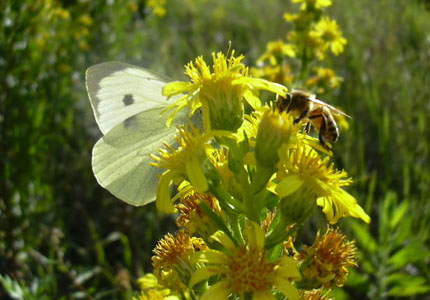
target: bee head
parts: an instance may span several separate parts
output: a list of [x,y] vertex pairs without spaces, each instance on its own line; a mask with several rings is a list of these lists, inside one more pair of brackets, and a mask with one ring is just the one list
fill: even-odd
[[277,101],[276,106],[280,112],[283,112],[288,110],[291,103],[292,97],[290,93],[289,93],[285,96],[287,97],[282,97],[278,95],[277,96]]

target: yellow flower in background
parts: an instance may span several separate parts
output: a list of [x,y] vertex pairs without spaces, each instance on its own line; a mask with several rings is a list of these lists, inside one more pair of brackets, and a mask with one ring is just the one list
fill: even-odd
[[192,254],[199,250],[206,249],[202,239],[190,236],[185,230],[179,230],[174,236],[169,233],[160,240],[153,251],[154,253],[152,260],[154,270],[154,274],[160,284],[166,287],[181,291],[186,291],[188,288],[184,282],[184,275],[191,272],[190,258]]
[[127,4],[127,5],[130,10],[132,13],[136,13],[138,11],[139,7],[138,3],[136,1],[132,1]]
[[349,185],[352,181],[344,170],[340,171],[334,169],[334,164],[329,162],[329,157],[322,159],[318,153],[310,147],[302,144],[298,149],[287,151],[280,151],[280,159],[278,165],[278,178],[280,181],[275,190],[281,198],[286,197],[303,188],[303,194],[312,195],[317,199],[317,205],[322,207],[322,209],[330,223],[334,224],[342,217],[351,216],[356,218],[360,218],[367,223],[370,223],[370,218],[358,204],[355,198],[341,187]]
[[309,10],[314,8],[319,9],[321,9],[332,5],[332,1],[330,0],[292,0],[293,3],[302,3],[301,9],[304,10]]
[[342,33],[336,21],[332,20],[328,17],[324,17],[315,25],[315,31],[324,41],[325,47],[330,49],[333,54],[337,55],[341,54],[344,50],[344,46],[347,44],[347,40],[342,36]]
[[167,213],[171,213],[175,211],[173,204],[170,197],[170,185],[172,181],[178,184],[185,179],[189,181],[198,192],[203,193],[207,191],[208,187],[208,183],[202,169],[202,164],[206,157],[206,150],[210,148],[209,135],[201,134],[199,130],[193,127],[189,129],[184,128],[178,128],[177,141],[180,146],[176,149],[166,144],[167,149],[159,149],[159,156],[151,155],[155,162],[151,164],[162,169],[168,169],[161,176],[157,187],[156,200],[157,209]]
[[266,79],[267,80],[278,83],[288,86],[293,84],[295,78],[293,74],[290,66],[284,63],[285,64],[272,66],[270,65],[265,65],[257,68],[253,67],[250,69],[252,76]]
[[233,50],[230,56],[226,57],[222,52],[212,54],[213,64],[212,69],[208,66],[202,57],[198,57],[195,61],[195,63],[191,62],[186,66],[185,74],[190,77],[191,82],[179,82],[179,81],[168,83],[163,89],[163,95],[170,97],[181,94],[186,94],[181,97],[173,104],[167,107],[165,110],[174,109],[169,118],[170,123],[178,111],[187,107],[191,109],[191,113],[202,106],[203,120],[203,124],[205,132],[209,132],[213,129],[218,130],[236,131],[241,125],[243,121],[244,107],[244,101],[246,101],[253,107],[259,107],[260,101],[256,94],[258,90],[267,90],[285,96],[287,88],[281,85],[259,78],[253,78],[249,76],[248,68],[242,62],[245,56],[234,57],[235,52]]
[[293,22],[295,21],[300,17],[299,14],[297,14],[285,13],[283,16],[286,21],[289,22]]
[[292,31],[287,36],[288,40],[297,45],[298,48],[307,53],[313,53],[314,56],[321,60],[324,59],[325,44],[320,35],[320,34],[315,31]]
[[345,235],[343,235],[339,229],[328,228],[326,232],[323,234],[319,231],[312,246],[304,246],[304,249],[295,257],[302,262],[301,263],[300,270],[304,276],[303,280],[311,281],[316,280],[326,288],[331,288],[333,283],[340,287],[342,287],[346,281],[348,274],[348,268],[351,267],[357,266],[356,257],[357,248],[356,247],[355,241],[348,241]]
[[81,23],[86,26],[91,26],[93,24],[93,20],[88,14],[84,14],[80,16],[79,21]]
[[295,57],[296,55],[295,49],[294,45],[288,44],[281,40],[276,40],[278,41],[273,41],[268,43],[266,47],[266,52],[258,59],[257,63],[262,63],[268,60],[272,66],[274,66],[278,64],[284,60],[284,56]]
[[161,18],[165,16],[167,12],[165,6],[166,8],[166,0],[150,0],[147,2],[148,8],[149,6],[152,10],[155,16],[159,17]]
[[237,245],[222,231],[217,232],[211,237],[212,241],[221,245],[224,249],[216,250],[209,249],[205,251],[198,252],[192,257],[195,262],[204,266],[194,272],[189,283],[191,287],[200,282],[208,279],[214,276],[220,276],[221,280],[210,287],[200,299],[203,300],[212,299],[227,300],[231,294],[237,295],[242,297],[246,294],[252,294],[252,299],[264,299],[273,300],[277,299],[272,293],[272,289],[277,289],[285,296],[292,300],[300,299],[299,292],[290,281],[300,279],[300,275],[295,261],[290,257],[285,256],[275,261],[269,261],[264,250],[264,232],[255,222],[249,222],[244,231],[245,245]]
[[305,85],[311,87],[328,85],[330,88],[334,89],[339,87],[341,82],[343,81],[343,77],[337,76],[333,69],[320,67],[315,67],[317,68],[314,68],[316,75],[310,78],[306,81]]

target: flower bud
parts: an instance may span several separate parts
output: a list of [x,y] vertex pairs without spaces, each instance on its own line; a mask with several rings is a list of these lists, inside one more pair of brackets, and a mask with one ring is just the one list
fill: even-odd
[[202,102],[206,102],[208,107],[211,130],[225,130],[233,132],[236,132],[238,128],[242,125],[243,121],[244,108],[243,103],[243,93],[240,86],[236,87],[229,87],[227,90],[224,86],[221,82],[212,86],[205,87],[201,90],[200,95]]
[[263,116],[258,129],[255,151],[255,155],[258,163],[267,168],[274,168],[279,159],[278,150],[283,143],[288,143],[295,127],[293,124],[293,120],[291,116],[285,113],[280,113],[277,111],[267,110]]
[[[290,194],[284,197],[281,197],[280,206],[280,210],[282,215],[288,220],[289,220],[289,224],[301,223],[308,219],[316,206],[315,196],[309,189],[304,186],[301,186],[295,190]],[[289,177],[295,177],[293,176],[286,177],[283,181],[291,179]]]

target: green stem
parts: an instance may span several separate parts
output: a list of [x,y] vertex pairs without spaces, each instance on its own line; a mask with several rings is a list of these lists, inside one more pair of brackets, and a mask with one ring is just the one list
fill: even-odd
[[306,51],[306,48],[304,47],[302,52],[301,61],[301,67],[299,79],[300,84],[304,84],[303,83],[308,76],[309,66],[309,62]]
[[226,191],[220,184],[210,188],[210,192],[217,198],[219,202],[221,207],[232,214],[238,214],[245,211],[245,209],[242,203],[240,202]]
[[269,236],[267,236],[265,243],[265,247],[266,249],[270,249],[285,240],[298,228],[297,224],[292,228],[288,230],[287,229],[288,226],[292,224],[291,221],[281,214],[280,213],[280,218],[278,223]]
[[272,168],[267,168],[260,165],[257,165],[256,172],[253,178],[251,185],[251,189],[250,194],[254,195],[258,193],[262,190],[266,188],[268,182],[276,170]]
[[262,209],[265,205],[265,200],[264,196],[266,191],[266,187],[268,182],[274,173],[274,169],[270,168],[266,168],[258,165],[254,176],[251,185],[250,190],[245,198],[246,205],[248,209],[248,217],[259,224],[260,222],[260,213]]
[[239,215],[236,214],[231,216],[231,227],[233,235],[238,242],[239,240],[239,243],[243,243],[244,239],[243,238],[242,231],[240,226],[240,222]]

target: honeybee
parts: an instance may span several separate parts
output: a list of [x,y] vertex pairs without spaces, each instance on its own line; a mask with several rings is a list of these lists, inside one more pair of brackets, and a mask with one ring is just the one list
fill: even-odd
[[317,99],[315,94],[300,90],[294,90],[290,93],[288,93],[286,98],[279,98],[276,105],[280,112],[285,111],[288,113],[292,113],[296,118],[294,121],[295,124],[304,119],[308,120],[305,128],[305,132],[308,133],[312,124],[319,133],[319,141],[322,146],[328,150],[331,150],[325,142],[336,142],[339,136],[339,129],[332,114],[341,115],[351,118],[350,116],[330,105],[322,101]]

